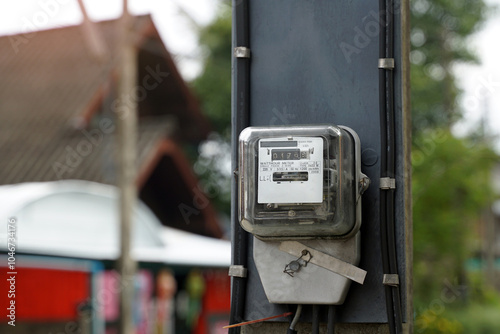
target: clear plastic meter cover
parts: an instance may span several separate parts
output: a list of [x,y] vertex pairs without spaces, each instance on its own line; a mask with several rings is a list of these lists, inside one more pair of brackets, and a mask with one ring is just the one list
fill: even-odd
[[261,238],[299,238],[338,237],[348,233],[356,226],[356,185],[355,142],[353,136],[347,131],[339,127],[327,125],[315,126],[261,127],[251,127],[241,131],[239,143],[239,217],[241,226],[247,231]]

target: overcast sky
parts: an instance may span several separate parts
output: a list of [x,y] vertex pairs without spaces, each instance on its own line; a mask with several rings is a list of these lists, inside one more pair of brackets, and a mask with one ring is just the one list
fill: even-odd
[[[199,51],[197,47],[196,25],[206,25],[214,18],[219,6],[224,6],[217,0],[129,0],[129,9],[134,14],[144,14],[151,13],[154,21],[160,33],[170,52],[181,57],[181,71],[185,77],[191,78],[199,72]],[[24,32],[34,30],[42,30],[61,26],[78,24],[82,19],[77,0],[3,0],[0,5],[0,35]],[[122,12],[122,0],[84,0],[90,18],[95,21],[117,18]]]
[[[500,34],[500,14],[498,10],[490,19],[481,31],[470,40],[471,46],[477,50],[482,62],[481,66],[471,65],[462,65],[455,67],[460,86],[465,90],[461,103],[465,111],[465,120],[456,127],[457,132],[462,134],[477,125],[482,116],[486,119],[487,129],[493,134],[500,134],[500,46],[498,42]],[[205,25],[214,19],[219,6],[225,6],[217,0],[129,0],[130,11],[134,14],[151,13],[158,29],[170,52],[178,56],[180,69],[183,75],[188,79],[192,78],[200,71],[200,51],[197,46],[196,25]],[[3,0],[0,5],[0,35],[30,31],[34,29],[45,29],[78,23],[81,19],[81,14],[76,0]],[[90,17],[94,20],[117,18],[121,12],[122,0],[84,0]],[[500,7],[500,0],[485,0],[491,4],[495,4]]]
[[[493,134],[498,136],[500,133],[500,61],[500,10],[491,13],[490,18],[481,30],[470,39],[470,44],[476,51],[481,61],[481,65],[461,65],[456,67],[456,74],[460,81],[460,86],[466,91],[461,101],[462,106],[465,111],[465,120],[456,128],[462,133],[467,129],[475,125],[480,121],[481,117],[485,118],[487,130]],[[486,0],[487,3],[494,5],[500,8],[500,0]],[[497,140],[497,147],[500,152],[500,140]]]

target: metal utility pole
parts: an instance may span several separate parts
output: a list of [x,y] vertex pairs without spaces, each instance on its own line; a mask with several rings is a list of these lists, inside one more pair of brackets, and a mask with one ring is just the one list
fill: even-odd
[[[299,302],[291,307],[287,300],[304,300],[292,319],[271,319],[260,324],[230,328],[229,334],[293,332],[306,333],[378,333],[407,334],[413,332],[412,287],[412,246],[410,136],[411,129],[409,85],[409,0],[361,0],[354,3],[343,1],[310,2],[297,0],[282,2],[259,0],[233,0],[232,117],[232,166],[236,173],[232,186],[232,264],[230,268],[232,283],[230,324],[240,324],[251,320],[264,319],[298,309]],[[240,147],[238,141],[241,132],[247,127],[257,127],[269,132],[269,137],[277,140],[270,145],[281,145],[288,136],[281,129],[320,124],[343,125],[359,134],[361,171],[371,179],[371,186],[363,193],[360,234],[360,268],[368,273],[363,284],[352,283],[344,301],[331,307],[310,298],[310,291],[332,283],[321,277],[323,284],[310,284],[320,274],[305,271],[289,278],[285,269],[291,262],[277,260],[283,250],[276,248],[276,253],[258,251],[266,241],[245,231],[239,210],[246,213],[241,200],[245,183],[259,184],[258,172],[239,183],[242,174],[240,148],[250,147],[247,131]],[[283,285],[269,284],[268,275],[276,267],[284,268]],[[331,244],[322,243],[322,250],[331,251]],[[245,166],[260,166],[256,158]],[[280,203],[297,203],[301,201],[279,199]],[[284,244],[281,239],[266,243],[272,249],[272,242]],[[251,201],[262,204],[250,194]],[[295,291],[308,295],[296,297]],[[306,288],[293,290],[296,285]],[[300,134],[309,139],[310,134]],[[273,130],[281,135],[272,135]]]
[[137,70],[136,51],[132,36],[133,21],[128,11],[128,0],[123,0],[123,12],[119,26],[120,43],[118,48],[119,70],[120,76],[117,96],[120,97],[116,116],[118,132],[118,183],[120,190],[120,198],[119,202],[120,212],[120,227],[121,253],[118,265],[120,276],[120,329],[119,333],[130,334],[134,332],[133,317],[134,277],[136,270],[136,262],[132,259],[131,254],[133,223],[133,215],[137,196],[135,184],[136,170],[135,166],[137,134],[137,102],[132,98],[124,98],[132,93],[137,80]]

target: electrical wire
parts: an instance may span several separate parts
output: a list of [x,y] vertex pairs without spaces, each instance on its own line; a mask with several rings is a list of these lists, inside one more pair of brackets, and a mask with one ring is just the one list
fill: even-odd
[[[250,76],[250,64],[248,59],[241,58],[237,59],[233,58],[235,73],[233,77],[232,97],[233,101],[232,108],[232,166],[235,171],[237,167],[238,147],[238,137],[240,133],[249,123],[249,98]],[[232,264],[247,267],[248,233],[244,231],[238,223],[237,213],[238,211],[238,203],[233,195],[231,214],[232,227],[231,231],[232,243]],[[242,46],[249,47],[249,21],[248,0],[233,0],[233,22],[234,32],[233,47]],[[231,306],[229,323],[234,324],[240,322],[244,319],[244,312],[245,304],[247,279],[243,277],[232,277],[231,282]],[[238,191],[237,180],[233,179],[232,186],[232,193],[237,195]],[[240,334],[240,327],[229,329],[229,334]]]
[[282,317],[286,317],[294,313],[290,312],[287,312],[282,314],[268,317],[263,318],[249,321],[241,322],[241,323],[224,326],[221,328],[226,329],[227,329],[239,327],[252,324],[263,322],[273,319],[274,319]]
[[[396,169],[395,158],[396,139],[395,130],[394,83],[394,70],[386,71],[387,79],[387,111],[388,125],[387,129],[388,147],[387,165],[389,177],[394,178]],[[388,218],[387,225],[389,257],[390,274],[398,274],[395,234],[395,190],[391,189],[387,191],[387,212]],[[388,0],[389,5],[387,19],[387,58],[394,58],[394,0]],[[394,308],[396,333],[402,333],[402,315],[399,286],[393,286],[391,289]]]
[[[394,101],[394,74],[392,69],[379,68],[379,98],[381,141],[381,178],[395,178],[395,163],[395,124]],[[398,274],[395,235],[395,195],[393,189],[385,189],[380,191],[380,226],[383,272],[387,274]],[[379,58],[394,58],[394,0],[379,0],[379,9],[381,26],[379,42]],[[390,334],[401,333],[402,329],[402,317],[399,287],[385,286],[386,308]]]
[[328,307],[327,326],[327,334],[334,334],[335,332],[335,316],[336,310],[335,305],[329,305]]
[[[386,86],[386,70],[379,67],[379,100],[381,144],[380,142],[381,152],[381,165],[380,167],[381,177],[387,177],[387,131],[386,108],[387,110],[386,95],[387,91]],[[389,266],[389,255],[387,237],[387,199],[385,191],[380,191],[380,230],[382,257],[382,261],[383,273],[388,273],[390,269]],[[386,0],[379,0],[380,29],[379,42],[379,58],[382,59],[386,57],[386,43],[387,29],[386,25],[387,17]],[[386,311],[389,328],[391,334],[395,333],[392,292],[390,286],[385,286]]]
[[296,326],[299,320],[302,310],[302,305],[298,304],[300,305],[297,305],[297,309],[294,317],[290,324],[290,325],[287,331],[287,334],[296,334],[297,332],[295,329]]
[[319,313],[320,309],[319,305],[313,305],[312,310],[312,334],[319,334],[319,322],[320,324],[319,317]]

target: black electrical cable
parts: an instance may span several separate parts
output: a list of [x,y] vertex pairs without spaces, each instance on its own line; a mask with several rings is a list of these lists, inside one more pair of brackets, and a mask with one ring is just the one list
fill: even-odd
[[312,334],[319,334],[319,327],[320,319],[319,313],[320,309],[319,305],[313,305],[312,310]]
[[[396,169],[395,160],[395,149],[396,145],[395,124],[394,91],[394,70],[386,71],[387,81],[387,118],[388,124],[387,128],[388,148],[387,165],[389,177],[394,178]],[[398,274],[395,235],[395,193],[394,189],[386,190],[387,196],[387,235],[389,255],[390,274]],[[394,0],[389,0],[389,5],[387,19],[387,58],[394,58]],[[391,287],[395,317],[395,324],[397,333],[402,333],[402,315],[399,286]]]
[[[245,58],[233,58],[235,73],[233,74],[232,117],[232,164],[233,170],[236,170],[238,163],[238,140],[239,134],[243,129],[249,125],[249,114],[250,60]],[[232,245],[232,265],[240,265],[247,269],[248,233],[242,229],[238,222],[238,203],[236,194],[238,193],[238,183],[236,179],[233,179],[232,186],[232,200],[231,215],[232,227],[231,231]],[[234,47],[249,47],[249,29],[248,0],[233,0],[233,28],[234,34],[233,39]],[[242,277],[232,277],[231,282],[231,306],[229,323],[232,324],[243,321],[245,308],[244,308],[246,296],[246,278]],[[240,327],[230,328],[228,334],[239,334],[241,329]]]
[[335,332],[335,305],[330,305],[328,306],[327,325],[327,334],[334,334]]
[[[390,269],[389,260],[389,255],[387,235],[387,221],[386,217],[387,207],[387,195],[385,191],[381,191],[380,194],[380,234],[381,238],[382,258],[383,274],[389,273]],[[386,306],[387,317],[389,328],[391,334],[395,334],[396,332],[395,326],[394,307],[392,291],[391,287],[385,284],[384,288],[385,292]]]
[[[379,73],[379,96],[381,139],[381,178],[395,178],[395,149],[396,145],[395,128],[394,95],[394,74],[392,69],[380,68]],[[383,270],[384,274],[398,274],[395,234],[395,198],[394,189],[385,189],[380,192],[380,226]],[[381,29],[379,41],[379,59],[394,59],[394,0],[379,0]],[[399,286],[385,286],[386,306],[389,328],[391,334],[402,332],[402,316]]]
[[[381,144],[381,159],[380,174],[382,178],[387,177],[387,150],[387,103],[386,70],[383,68],[379,68],[379,100]],[[380,229],[383,273],[389,273],[390,269],[388,244],[387,237],[387,192],[382,190],[380,193]],[[382,59],[386,58],[387,16],[386,0],[379,0],[380,29],[379,40],[379,58]],[[385,286],[385,290],[386,310],[390,332],[391,334],[395,334],[395,329],[394,308],[391,287]]]
[[[387,232],[388,234],[388,247],[390,251],[389,253],[390,271],[391,274],[398,274],[397,266],[396,249],[395,238],[389,236],[395,235],[394,222],[394,215],[389,215]],[[402,315],[401,304],[400,291],[399,286],[390,286],[393,302],[396,333],[402,333]],[[394,213],[394,190],[389,190],[387,201],[387,211],[392,210]]]

